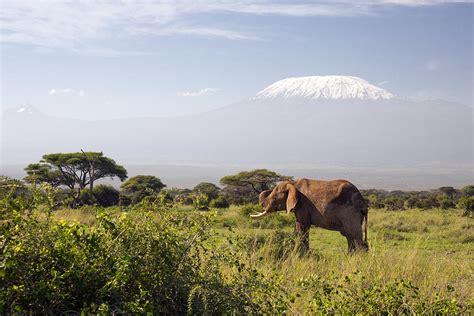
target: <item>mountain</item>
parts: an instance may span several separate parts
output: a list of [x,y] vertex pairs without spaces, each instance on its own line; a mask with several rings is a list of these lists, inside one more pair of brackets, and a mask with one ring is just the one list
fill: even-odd
[[311,100],[368,100],[393,99],[394,95],[385,90],[375,86],[360,78],[352,76],[310,76],[306,77],[289,78],[278,81],[274,83],[257,93],[255,99],[272,99],[281,98],[288,99],[301,98]]
[[415,163],[439,161],[449,163],[472,162],[473,135],[472,130],[472,107],[444,101],[432,101],[416,102],[394,97],[391,93],[355,77],[328,76],[317,77],[290,78],[279,81],[262,90],[253,98],[212,111],[193,115],[165,118],[134,118],[119,120],[87,121],[38,115],[5,115],[2,126],[2,162],[23,163],[38,161],[43,153],[75,151],[80,149],[101,151],[123,163],[159,163],[170,162],[246,164],[317,164],[321,162],[340,163]]

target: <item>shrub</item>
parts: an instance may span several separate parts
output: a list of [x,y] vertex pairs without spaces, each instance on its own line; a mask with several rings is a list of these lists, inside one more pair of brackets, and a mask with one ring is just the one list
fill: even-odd
[[228,202],[224,197],[220,196],[210,202],[210,207],[217,208],[222,208],[220,209],[227,208],[230,206]]
[[248,217],[251,214],[253,214],[261,212],[262,210],[261,206],[260,206],[256,204],[246,204],[240,207],[240,214],[244,216],[244,217]]
[[78,202],[81,205],[93,205],[97,203],[97,201],[93,193],[87,188],[83,189],[82,189],[79,195]]
[[383,199],[383,203],[386,209],[389,210],[393,211],[396,210],[404,210],[404,200],[402,197],[396,196],[391,195]]
[[410,209],[416,207],[418,199],[415,197],[409,197],[406,201],[405,199],[404,206],[406,209]]
[[217,198],[218,194],[219,194],[220,188],[215,185],[216,184],[205,182],[201,182],[193,188],[193,192],[199,194],[203,194],[207,196],[209,200],[211,200]]
[[151,196],[161,191],[166,185],[162,183],[160,179],[154,176],[137,175],[129,179],[121,185],[122,193],[128,196],[130,200],[131,204],[135,204],[139,202],[144,198],[148,196]]
[[209,200],[207,196],[203,194],[195,194],[192,196],[193,202],[193,206],[195,210],[209,210]]
[[464,197],[468,198],[474,196],[474,185],[469,185],[464,187],[460,189],[462,197]]
[[124,192],[119,192],[119,200],[118,204],[121,206],[127,206],[131,205],[132,200],[130,196],[126,194],[122,193]]
[[226,186],[221,191],[221,195],[224,196],[229,203],[235,205],[242,205],[250,203],[258,203],[258,195],[253,189],[248,187],[244,187]]
[[188,206],[193,205],[193,197],[191,196],[185,196],[187,197],[183,197],[182,201],[180,202],[184,205]]
[[28,213],[33,209],[40,207],[45,207],[50,211],[60,206],[66,205],[71,201],[67,198],[69,193],[45,183],[29,185],[25,185],[22,181],[3,176],[0,176],[0,218],[5,218],[10,216],[15,211],[22,213]]
[[454,300],[448,300],[437,297],[428,306],[420,296],[420,290],[409,281],[401,280],[397,280],[384,283],[374,283],[367,281],[364,282],[364,287],[358,286],[365,277],[357,273],[338,276],[334,275],[326,279],[314,274],[309,277],[300,280],[299,285],[303,291],[310,291],[313,293],[310,305],[307,311],[310,314],[379,314],[383,315],[404,314],[438,314],[442,315],[451,314],[457,314],[466,312],[465,307]]
[[446,196],[440,196],[442,197],[438,197],[438,204],[440,208],[444,210],[449,209],[455,207],[455,205],[453,201],[450,197]]
[[169,194],[174,201],[176,203],[180,203],[186,205],[192,205],[192,199],[191,197],[192,191],[188,189],[185,189],[173,188],[168,190],[167,190]]
[[41,220],[35,217],[15,216],[10,220],[2,223],[0,232],[4,238],[1,246],[4,268],[1,275],[0,302],[0,314],[60,314],[64,312],[82,314],[279,314],[288,312],[289,296],[281,285],[282,276],[269,272],[263,272],[249,260],[248,256],[235,245],[213,242],[213,236],[209,230],[210,217],[193,213],[180,215],[162,210],[157,220],[156,213],[131,211],[114,220],[105,212],[97,212],[97,226],[91,227],[82,224],[53,220]]
[[384,207],[384,205],[380,198],[377,195],[373,194],[368,196],[369,206],[370,208],[374,208],[379,209]]
[[98,185],[94,187],[92,192],[98,204],[103,207],[107,207],[111,206],[116,205],[118,204],[120,195],[118,190],[116,190],[113,186],[109,185]]
[[472,215],[474,211],[474,196],[470,196],[472,197],[462,198],[460,199],[458,203],[457,207],[463,210],[464,211],[463,215],[466,216],[472,216]]
[[421,198],[415,203],[416,207],[423,209],[430,209],[439,207],[439,204],[437,200],[434,196],[430,196],[422,198]]
[[145,210],[151,210],[160,211],[164,209],[172,209],[175,205],[173,199],[167,190],[162,190],[158,193],[156,193],[146,196],[137,203],[133,205],[132,209],[140,211]]

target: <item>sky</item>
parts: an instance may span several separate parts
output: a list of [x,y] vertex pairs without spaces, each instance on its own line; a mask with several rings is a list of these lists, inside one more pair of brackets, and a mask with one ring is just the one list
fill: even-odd
[[473,105],[473,25],[474,5],[472,1],[424,0],[294,1],[44,1],[0,0],[1,105],[5,110],[29,105],[48,115],[86,119],[104,119],[182,115],[210,110],[249,98],[273,82],[288,77],[319,75],[345,75],[358,76],[400,97],[417,100],[442,99],[469,105]]

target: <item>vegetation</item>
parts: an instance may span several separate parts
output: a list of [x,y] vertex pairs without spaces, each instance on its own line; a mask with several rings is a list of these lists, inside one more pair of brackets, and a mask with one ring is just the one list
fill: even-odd
[[108,177],[112,178],[117,177],[122,181],[127,178],[127,172],[124,167],[116,164],[114,160],[105,156],[100,152],[82,152],[72,153],[57,153],[44,155],[40,163],[32,164],[28,165],[25,169],[27,175],[24,180],[30,183],[47,183],[54,187],[65,187],[74,198],[73,203],[76,203],[81,194],[82,190],[89,186],[89,190],[93,190],[94,182],[100,179]]
[[193,192],[198,194],[202,194],[206,195],[209,200],[211,200],[217,198],[220,192],[220,188],[218,187],[214,184],[213,183],[201,182],[193,188]]
[[131,178],[122,184],[121,187],[123,194],[131,204],[135,204],[139,202],[144,198],[160,192],[166,185],[162,183],[160,179],[154,176],[139,175]]
[[120,195],[119,191],[112,186],[110,185],[106,185],[100,184],[102,185],[95,186],[92,191],[92,193],[97,202],[97,204],[103,207],[107,207],[111,206],[116,205],[119,203],[119,199]]
[[[369,252],[347,255],[345,240],[339,233],[315,228],[310,231],[311,249],[304,257],[298,252],[293,234],[295,215],[282,212],[269,215],[262,220],[252,220],[248,215],[262,210],[257,204],[230,205],[221,191],[211,198],[203,188],[212,188],[208,183],[197,189],[168,189],[158,178],[141,176],[119,191],[109,186],[99,185],[81,190],[82,205],[69,203],[67,190],[48,182],[27,184],[7,177],[0,177],[1,250],[0,279],[0,314],[59,314],[63,313],[106,314],[429,314],[468,314],[474,309],[474,296],[471,289],[474,252],[473,217],[466,216],[466,209],[472,209],[472,196],[468,186],[459,190],[447,187],[428,192],[411,192],[371,190],[363,191],[370,203]],[[134,204],[118,206],[119,196],[133,199]],[[182,202],[189,198],[193,201],[189,207]],[[416,207],[429,204],[436,203],[432,208]],[[450,208],[444,209],[444,201],[449,201]]]
[[411,191],[413,192],[395,191],[390,192],[383,190],[362,190],[362,194],[366,197],[369,202],[369,206],[373,208],[383,208],[389,210],[402,210],[414,208],[427,209],[439,208],[445,210],[457,207],[465,210],[466,214],[469,213],[470,203],[469,201],[473,195],[473,186],[467,186],[458,190],[452,187],[444,187],[431,191]]
[[280,175],[275,172],[264,169],[258,169],[250,171],[244,171],[237,174],[223,177],[220,182],[224,187],[221,194],[232,204],[237,204],[256,203],[258,200],[258,195],[263,191],[273,188],[277,182],[289,179],[292,177]]

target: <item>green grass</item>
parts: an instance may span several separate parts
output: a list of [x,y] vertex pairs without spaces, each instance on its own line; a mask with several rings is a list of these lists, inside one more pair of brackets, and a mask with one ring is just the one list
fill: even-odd
[[[419,288],[422,295],[427,301],[437,296],[453,298],[466,302],[472,302],[474,298],[472,289],[473,279],[474,240],[473,235],[474,219],[461,216],[462,212],[457,210],[432,210],[428,211],[416,210],[401,211],[369,210],[369,240],[371,248],[368,254],[346,255],[346,239],[337,232],[316,228],[311,228],[310,239],[311,255],[305,258],[291,256],[282,260],[278,266],[292,292],[298,290],[293,281],[315,274],[325,277],[336,275],[342,276],[358,273],[366,277],[365,282],[369,282],[385,284],[397,280],[408,280]],[[222,212],[221,224],[230,221],[236,224],[235,229],[237,233],[252,236],[270,236],[273,230],[282,230],[290,233],[293,229],[291,224],[285,225],[286,219],[269,221],[282,224],[272,229],[253,228],[255,221],[264,223],[268,218],[251,221],[245,218],[235,209]],[[271,259],[264,263],[270,271],[276,265]],[[269,250],[264,247],[255,251],[255,258]],[[294,214],[273,214],[272,217],[285,217],[293,219]],[[307,301],[307,295],[303,294],[300,301]],[[353,286],[364,286],[358,283]]]
[[[288,249],[282,249],[280,244],[293,233],[294,214],[277,213],[257,220],[249,218],[250,206],[244,207],[233,206],[229,209],[211,211],[216,213],[214,227],[218,239],[228,239],[242,242],[250,253],[250,264],[257,265],[269,274],[276,271],[282,275],[283,286],[296,297],[291,307],[291,313],[303,313],[311,307],[309,303],[314,295],[316,284],[308,289],[301,285],[311,279],[331,280],[332,284],[343,284],[345,289],[354,293],[362,289],[368,289],[374,285],[384,286],[401,280],[412,284],[418,288],[419,300],[428,303],[441,299],[458,301],[471,306],[474,299],[472,288],[473,279],[474,239],[473,233],[474,219],[461,216],[462,212],[458,210],[428,210],[387,211],[371,209],[369,213],[369,232],[370,252],[348,255],[346,251],[347,247],[345,238],[337,232],[315,228],[311,228],[310,239],[311,250],[309,255],[301,257],[292,249],[291,242],[283,245]],[[86,208],[79,210],[64,210],[54,213],[57,218],[76,221],[90,225],[95,223],[95,210]],[[117,216],[121,213],[120,209],[113,209],[112,216]],[[350,284],[346,283],[345,276],[352,278]],[[185,212],[190,211],[179,208],[176,212]],[[276,235],[277,232],[282,232],[284,237]]]

